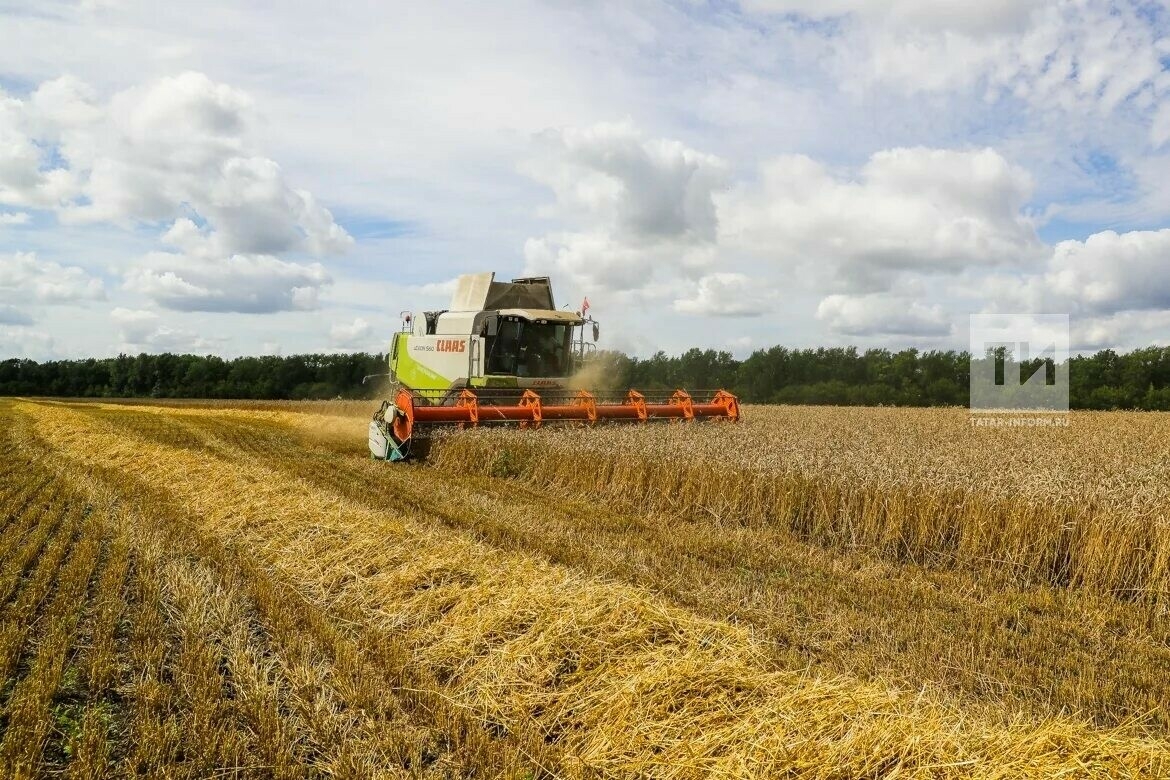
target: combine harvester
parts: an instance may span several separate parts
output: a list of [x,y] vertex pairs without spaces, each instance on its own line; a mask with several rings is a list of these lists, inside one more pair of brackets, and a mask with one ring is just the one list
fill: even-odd
[[549,278],[539,277],[497,282],[491,272],[460,276],[449,310],[425,312],[421,320],[408,311],[402,314],[403,329],[394,336],[389,355],[390,378],[396,388],[393,401],[384,401],[369,426],[369,447],[374,458],[401,462],[410,456],[412,440],[433,427],[511,424],[534,428],[552,421],[593,425],[599,422],[687,421],[709,419],[739,421],[739,403],[733,394],[720,390],[699,402],[682,389],[651,396],[632,390],[617,394],[570,389],[574,374],[581,369],[594,345],[585,342],[584,329],[590,324],[594,342],[598,337],[598,322],[575,312],[556,310]]

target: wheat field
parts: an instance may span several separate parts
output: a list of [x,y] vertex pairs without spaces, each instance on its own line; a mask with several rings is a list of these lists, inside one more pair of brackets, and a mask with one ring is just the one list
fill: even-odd
[[1074,414],[1067,429],[974,429],[960,410],[749,408],[744,424],[470,431],[435,437],[425,463],[397,466],[371,461],[365,451],[366,404],[72,403],[0,399],[0,661],[5,667],[0,762],[5,777],[800,777],[1170,777],[1170,550],[1165,517],[1170,418],[1152,414]]

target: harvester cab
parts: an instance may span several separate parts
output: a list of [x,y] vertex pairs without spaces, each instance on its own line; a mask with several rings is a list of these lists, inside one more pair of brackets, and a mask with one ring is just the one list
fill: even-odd
[[369,446],[373,457],[395,461],[409,458],[412,439],[432,427],[511,423],[535,428],[547,421],[576,421],[584,425],[613,419],[636,422],[657,419],[739,419],[738,401],[729,393],[719,390],[706,402],[697,402],[681,389],[665,398],[648,400],[644,394],[631,390],[616,398],[595,392],[571,389],[572,378],[595,345],[586,343],[584,329],[589,327],[596,342],[600,329],[593,317],[557,309],[548,277],[528,277],[499,283],[490,272],[459,276],[449,309],[424,312],[420,319],[411,312],[402,312],[402,327],[390,343],[389,366],[394,398],[385,400],[369,425]]

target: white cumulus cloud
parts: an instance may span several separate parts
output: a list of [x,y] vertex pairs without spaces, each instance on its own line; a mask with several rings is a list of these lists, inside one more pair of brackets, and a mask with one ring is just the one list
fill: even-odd
[[941,306],[898,296],[878,293],[865,295],[848,295],[836,294],[825,297],[819,304],[816,311],[816,318],[826,324],[833,332],[853,336],[900,336],[923,337],[948,336],[954,331],[951,320]]
[[527,175],[552,189],[557,205],[545,212],[570,224],[573,229],[557,231],[529,239],[524,249],[527,273],[556,272],[561,278],[569,277],[577,286],[593,290],[634,291],[650,286],[656,275],[699,272],[710,265],[718,227],[713,195],[728,182],[728,169],[720,158],[693,149],[676,140],[646,137],[629,123],[602,123],[588,127],[547,131],[538,138],[539,153],[522,168]]
[[141,260],[137,267],[126,273],[125,288],[146,295],[161,307],[181,311],[230,312],[258,314],[289,310],[307,310],[316,308],[320,290],[331,282],[331,277],[319,263],[303,264],[285,261],[273,256],[236,254],[225,258],[194,257],[178,253],[152,252]]
[[1170,309],[1170,228],[1156,231],[1136,231],[1120,234],[1110,230],[1091,235],[1084,241],[1071,240],[1059,242],[1055,247],[1044,282],[1051,294],[1074,301],[1081,309],[1096,313],[1112,313],[1124,310]]
[[1045,265],[1034,272],[1019,274],[997,273],[980,280],[969,289],[970,294],[987,301],[990,309],[1003,312],[1014,310],[1041,312],[1068,313],[1076,319],[1100,322],[1120,314],[1145,312],[1170,311],[1170,229],[1132,231],[1121,233],[1110,230],[1095,233],[1082,240],[1061,241],[1051,248]]
[[1165,40],[1141,3],[1092,0],[1045,2],[1038,0],[990,0],[976,4],[959,0],[897,0],[875,3],[864,0],[748,0],[749,10],[795,14],[816,19],[840,19],[845,24],[834,38],[836,52],[834,69],[843,89],[863,93],[872,85],[887,85],[909,94],[977,90],[982,99],[1012,98],[1080,122],[1085,114],[1109,115],[1130,99],[1145,107],[1155,95],[1165,95],[1170,84],[1161,62],[1166,52]]
[[122,307],[116,307],[110,313],[110,319],[118,329],[123,348],[134,351],[141,350],[151,352],[171,351],[175,352],[202,353],[213,352],[221,345],[222,339],[209,338],[192,331],[180,328],[175,328],[162,323],[158,314],[144,310],[133,310]]
[[690,297],[676,298],[673,303],[674,310],[681,313],[714,316],[757,316],[772,311],[775,296],[746,274],[725,272],[706,275],[699,279]]
[[681,245],[671,242],[636,245],[624,242],[605,231],[586,232],[553,232],[541,237],[527,239],[524,248],[526,274],[550,275],[557,280],[562,280],[579,290],[641,293],[663,287],[655,282],[660,276],[669,278],[678,273],[691,276],[714,264],[715,244]]
[[620,237],[637,243],[660,238],[691,240],[714,240],[717,219],[711,195],[726,182],[727,165],[716,156],[697,151],[676,140],[644,137],[631,123],[601,123],[590,127],[547,131],[539,137],[543,154],[523,167],[531,177],[549,186],[557,196],[558,206],[564,212],[607,227]]
[[179,218],[164,232],[161,241],[179,251],[149,253],[125,273],[125,288],[148,296],[160,307],[181,311],[260,313],[316,308],[321,290],[332,283],[332,278],[320,263],[293,263],[268,254],[222,254],[223,247],[213,234],[186,218]]
[[887,288],[899,272],[953,273],[972,266],[1022,266],[1037,261],[1044,253],[1031,219],[1021,211],[1031,192],[1031,178],[992,149],[964,151],[905,147],[875,153],[854,178],[841,174],[806,156],[788,155],[765,163],[760,182],[742,185],[718,199],[723,242],[788,266],[801,266],[813,274],[834,273],[837,286],[853,291],[866,292]]
[[[2,204],[54,209],[62,220],[73,223],[169,224],[161,240],[180,251],[150,253],[126,272],[125,286],[173,309],[259,313],[315,307],[320,289],[331,281],[323,266],[280,259],[279,254],[298,252],[320,255],[346,250],[353,240],[310,192],[290,186],[277,162],[256,153],[251,144],[252,100],[241,90],[214,82],[201,73],[189,72],[126,89],[103,104],[85,84],[69,76],[43,83],[26,102],[0,95],[0,198]],[[57,267],[40,272],[34,286],[39,299],[65,300],[100,293],[100,281],[80,290],[76,271]]]
[[19,207],[48,208],[61,207],[78,194],[73,173],[63,166],[50,164],[36,134],[40,124],[30,103],[10,97],[0,88],[0,204]]
[[221,253],[278,253],[297,249],[321,253],[345,250],[353,241],[310,193],[290,187],[276,162],[253,152],[248,136],[252,118],[252,99],[240,90],[214,82],[201,73],[188,72],[122,91],[103,106],[78,87],[49,81],[33,96],[31,112],[40,118],[45,136],[57,135],[59,152],[77,183],[77,198],[62,208],[63,217],[79,222],[136,220],[154,222],[177,218],[193,211],[211,226],[211,235]]
[[81,268],[38,259],[35,253],[16,253],[0,255],[0,299],[15,303],[69,304],[104,299],[105,293],[102,281],[90,275]]
[[0,326],[0,358],[20,357],[38,360],[45,360],[57,357],[54,338],[48,333],[41,330],[21,326],[13,327]]
[[372,325],[361,317],[357,317],[350,323],[334,323],[330,330],[330,339],[333,345],[340,347],[351,348],[360,347],[367,341],[372,331]]

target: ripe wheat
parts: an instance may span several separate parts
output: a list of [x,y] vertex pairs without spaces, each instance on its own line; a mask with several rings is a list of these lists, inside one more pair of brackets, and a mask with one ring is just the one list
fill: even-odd
[[[160,712],[147,689],[134,699],[146,744],[183,746],[183,725],[214,690],[221,669],[229,669],[235,697],[221,704],[239,726],[216,739],[227,748],[217,763],[252,759],[284,776],[298,766],[383,768],[407,763],[371,742],[359,757],[344,757],[349,727],[330,705],[314,708],[314,692],[331,690],[339,706],[357,701],[340,651],[327,654],[334,673],[320,675],[306,653],[327,648],[328,625],[363,639],[359,647],[391,647],[366,673],[392,668],[404,708],[416,697],[451,734],[480,734],[462,766],[483,774],[554,772],[564,776],[657,776],[944,777],[1161,776],[1170,769],[1170,746],[1133,728],[1095,729],[1071,718],[1013,719],[843,675],[776,669],[769,649],[744,628],[699,616],[645,590],[552,563],[529,550],[496,548],[450,526],[468,521],[476,506],[455,489],[379,507],[360,502],[348,475],[411,481],[384,464],[349,465],[352,456],[314,445],[326,430],[309,422],[310,439],[295,437],[301,415],[279,411],[159,410],[21,403],[15,410],[18,442],[69,486],[114,512],[118,497],[135,496],[146,528],[189,539],[174,557],[161,541],[130,540],[158,575],[138,582],[144,604],[142,653],[155,687],[165,691],[167,665],[179,663],[190,691],[170,690],[179,714]],[[936,537],[942,523],[912,501],[912,482],[863,481],[865,501],[853,495],[845,453],[821,446],[829,491],[808,459],[803,471],[784,471],[789,456],[763,452],[753,468],[747,448],[767,444],[777,430],[763,425],[590,431],[543,431],[506,445],[507,463],[487,457],[494,433],[441,442],[435,462],[455,465],[459,453],[489,461],[474,468],[571,485],[570,472],[594,471],[586,490],[635,506],[671,506],[741,524],[779,522],[800,507],[808,525],[788,524],[804,535],[907,559],[967,549]],[[152,649],[149,638],[177,637],[178,660]],[[312,628],[313,647],[296,650],[295,625]],[[525,756],[531,768],[503,763],[502,755]],[[263,596],[266,581],[288,597]],[[176,759],[173,753],[152,756],[156,766]],[[934,510],[955,510],[934,493]]]
[[822,545],[871,551],[895,560],[946,566],[994,568],[1010,572],[1020,580],[1075,586],[1160,605],[1170,601],[1170,472],[1167,468],[1170,416],[1129,413],[1074,413],[1067,428],[973,428],[965,410],[871,409],[819,407],[750,407],[743,424],[613,426],[587,431],[559,427],[520,437],[496,429],[441,437],[431,456],[437,464],[465,472],[518,474],[536,483],[601,496],[640,510],[662,510],[715,518],[725,523],[762,524],[783,528]]

